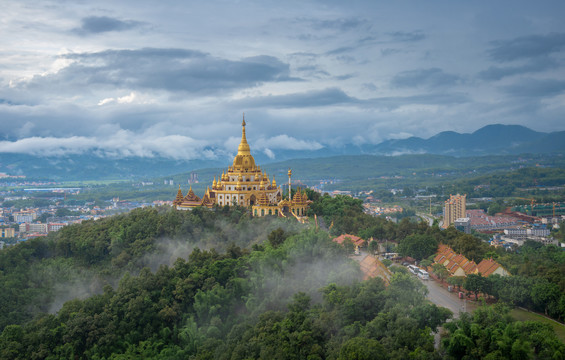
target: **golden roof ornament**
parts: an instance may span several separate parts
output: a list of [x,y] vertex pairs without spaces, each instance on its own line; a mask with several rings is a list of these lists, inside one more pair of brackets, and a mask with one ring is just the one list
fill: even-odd
[[246,123],[243,114],[242,129],[242,138],[239,146],[238,147],[238,155],[250,155],[250,148],[246,138],[246,133],[245,129]]

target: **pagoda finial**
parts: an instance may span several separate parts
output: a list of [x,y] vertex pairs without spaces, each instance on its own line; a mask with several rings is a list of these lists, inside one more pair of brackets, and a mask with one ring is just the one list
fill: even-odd
[[242,129],[242,137],[241,142],[238,148],[238,155],[250,155],[250,148],[248,143],[247,143],[245,127],[246,125],[245,120],[243,114]]

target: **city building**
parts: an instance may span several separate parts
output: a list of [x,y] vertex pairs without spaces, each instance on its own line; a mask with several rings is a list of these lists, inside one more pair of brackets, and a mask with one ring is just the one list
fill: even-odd
[[275,178],[270,179],[266,172],[262,170],[260,166],[256,165],[254,158],[251,154],[249,145],[246,138],[246,123],[243,117],[242,124],[242,136],[237,155],[234,157],[233,164],[219,176],[214,178],[211,189],[208,187],[203,197],[199,197],[195,194],[191,185],[188,192],[185,196],[180,187],[173,202],[175,208],[181,210],[189,210],[195,207],[203,206],[210,208],[215,205],[222,206],[232,206],[236,205],[250,207],[252,212],[253,216],[265,216],[269,215],[282,216],[293,216],[299,219],[305,217],[310,203],[305,192],[301,192],[299,188],[291,199],[291,170],[288,171],[288,198],[283,198],[283,188],[277,185]]
[[34,210],[21,210],[23,211],[15,212],[12,214],[15,222],[20,223],[30,223],[34,221],[37,217],[37,212]]
[[471,223],[470,218],[466,217],[464,218],[460,218],[454,221],[454,227],[458,230],[465,233],[470,234],[471,232]]
[[13,228],[1,228],[0,231],[0,237],[3,238],[11,238],[15,237],[15,229]]
[[504,229],[504,236],[501,237],[501,240],[508,242],[514,243],[521,246],[527,240],[531,240],[539,242],[545,245],[559,245],[559,240],[550,237],[550,230],[546,228],[511,228],[509,229]]
[[479,231],[490,231],[507,229],[507,228],[519,226],[521,222],[518,218],[511,216],[490,216],[481,209],[476,209],[467,211],[467,216],[470,220],[471,224],[471,229]]
[[458,195],[450,195],[449,199],[445,201],[444,206],[444,214],[443,227],[446,228],[453,224],[457,219],[466,217],[466,195]]
[[48,223],[48,232],[58,231],[59,230],[65,226],[69,225],[66,223]]
[[20,234],[33,233],[42,233],[46,234],[48,231],[48,225],[43,223],[23,223],[25,224],[20,224],[19,229]]

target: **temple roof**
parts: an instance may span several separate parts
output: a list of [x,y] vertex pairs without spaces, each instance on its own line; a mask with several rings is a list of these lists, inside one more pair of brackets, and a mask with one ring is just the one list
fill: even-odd
[[193,191],[191,186],[189,190],[189,191],[185,197],[183,199],[182,203],[199,203],[201,200]]
[[174,205],[176,205],[180,204],[183,200],[184,197],[182,193],[180,185],[179,184],[179,189],[176,196],[175,200],[173,202]]

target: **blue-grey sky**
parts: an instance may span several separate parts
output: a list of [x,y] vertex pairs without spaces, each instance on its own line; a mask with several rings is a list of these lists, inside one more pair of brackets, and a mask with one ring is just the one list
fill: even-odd
[[348,143],[378,143],[386,139],[413,136],[428,137],[445,130],[471,132],[491,123],[518,124],[540,131],[565,130],[565,2],[561,1],[257,1],[106,1],[3,0],[0,22],[0,152],[15,152],[52,155],[90,151],[114,155],[163,156],[186,159],[208,157],[235,151],[240,135],[241,113],[245,112],[251,149],[271,155],[275,149],[316,149]]

